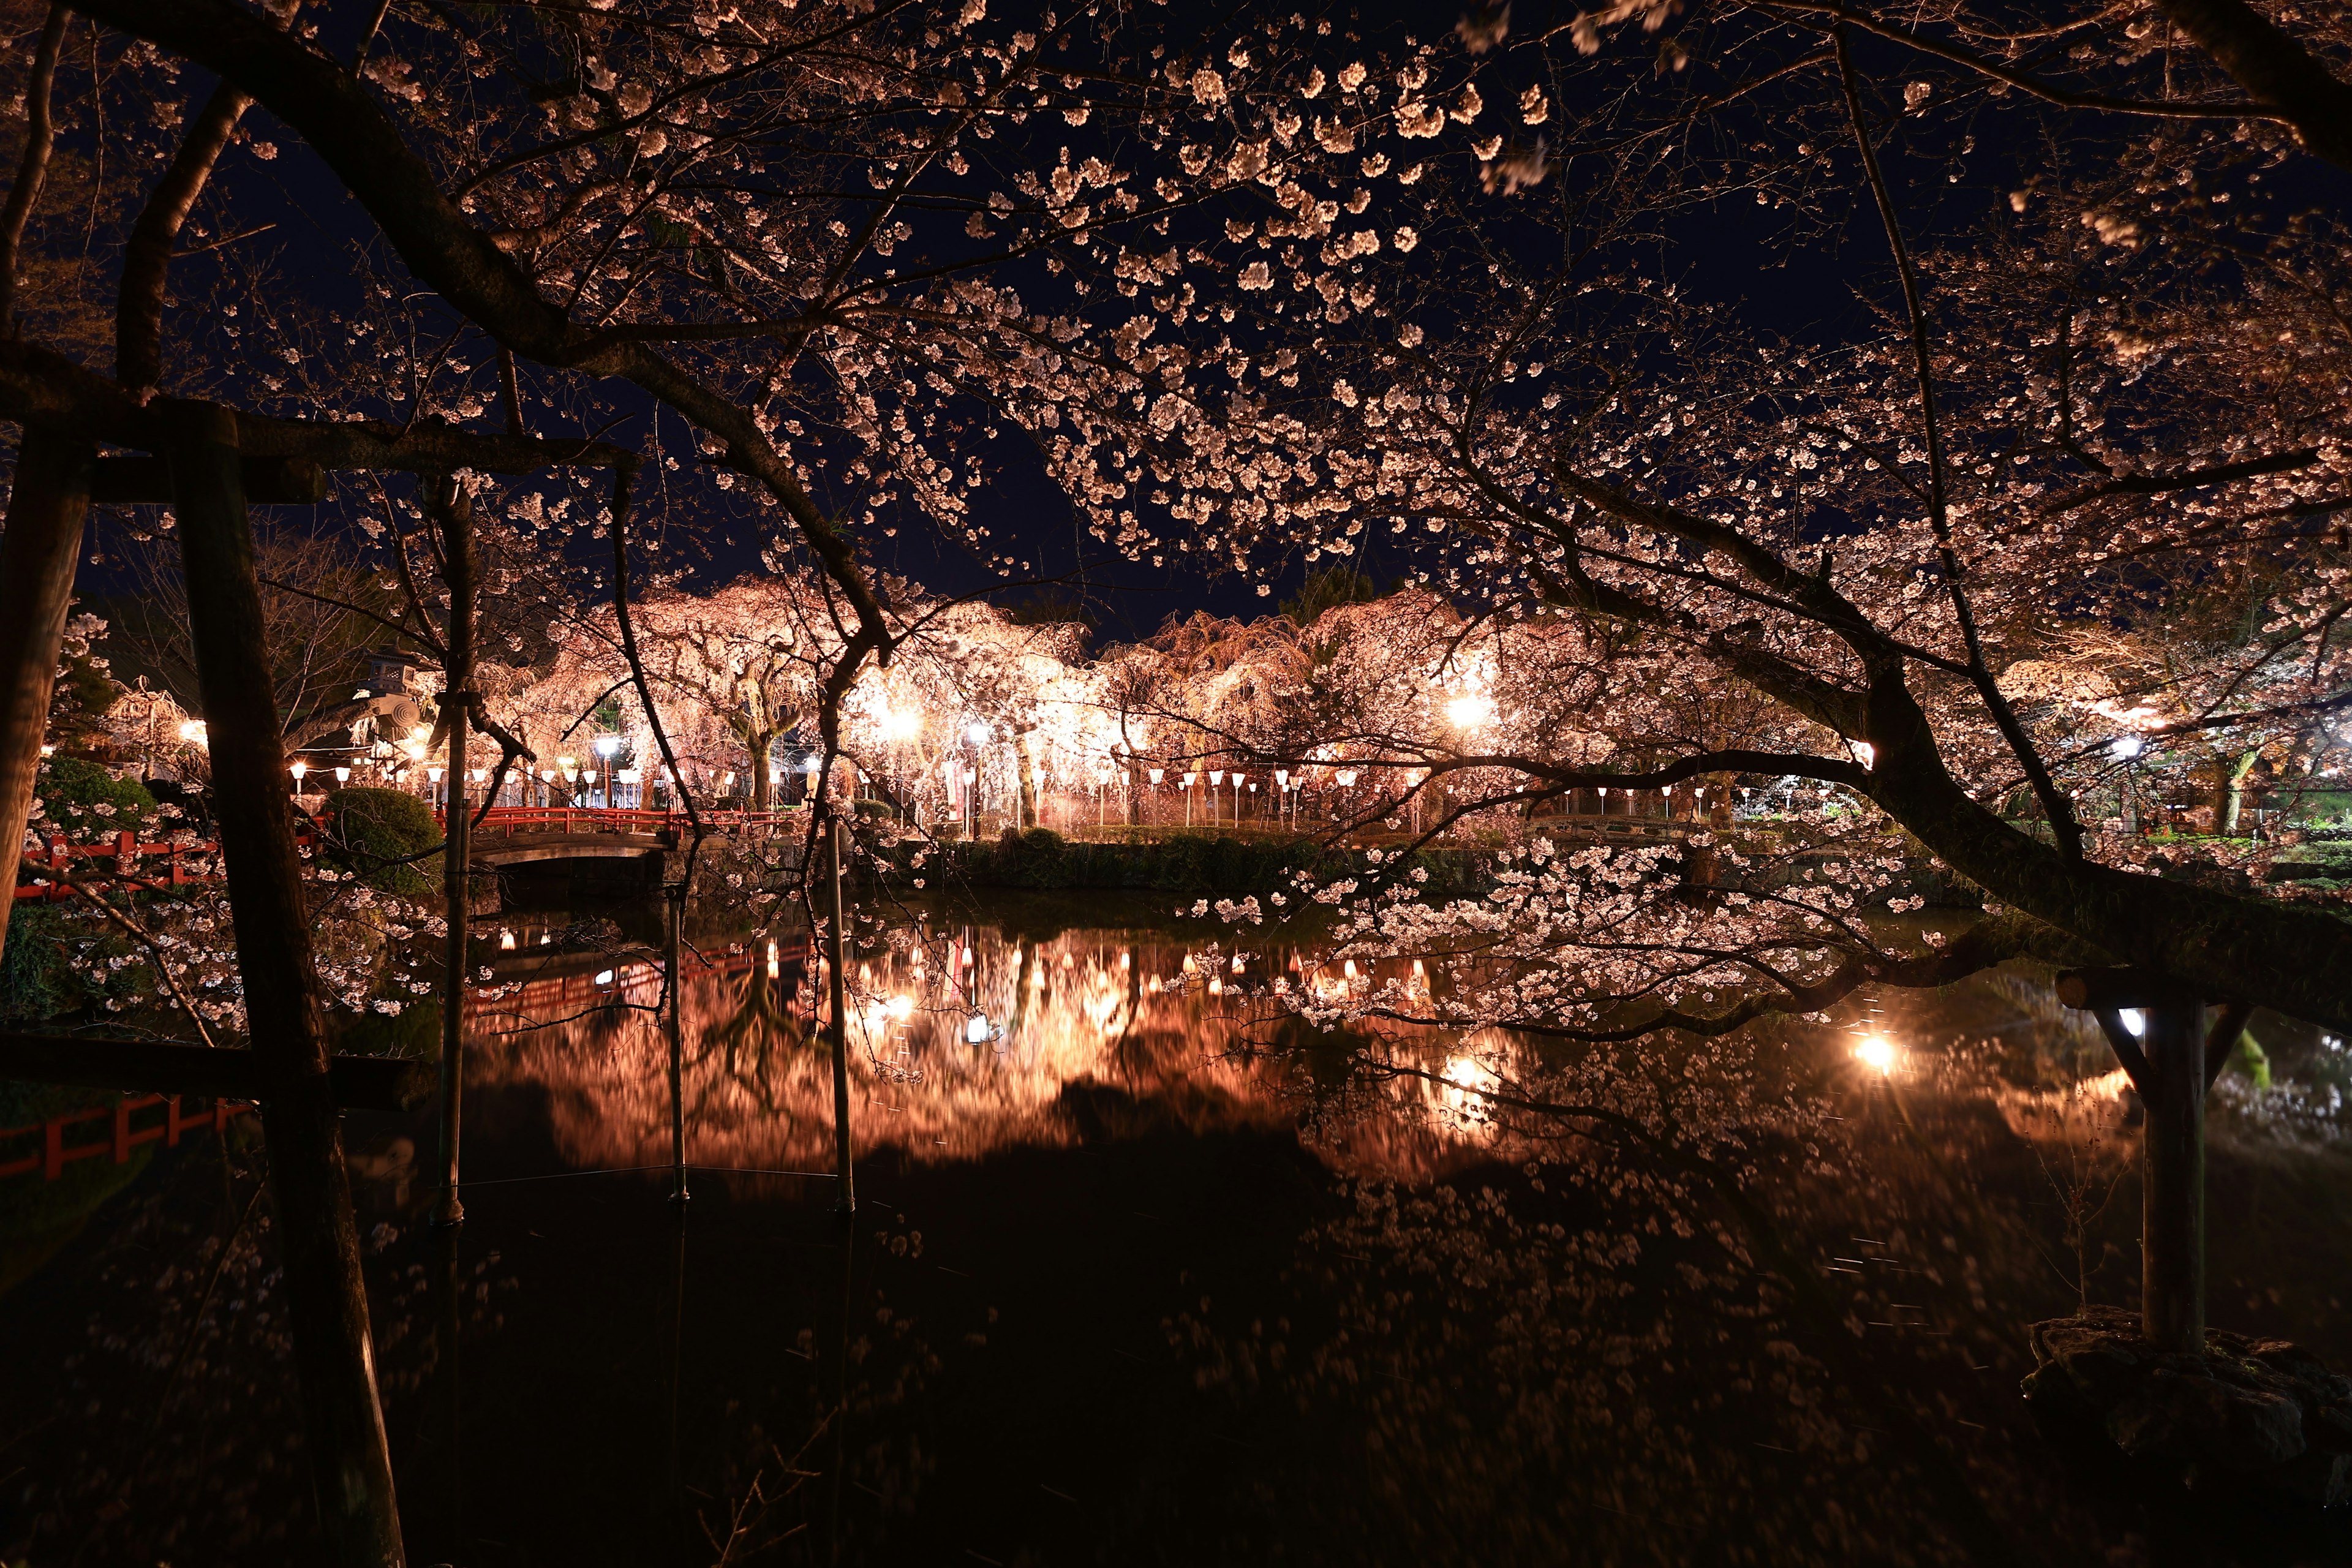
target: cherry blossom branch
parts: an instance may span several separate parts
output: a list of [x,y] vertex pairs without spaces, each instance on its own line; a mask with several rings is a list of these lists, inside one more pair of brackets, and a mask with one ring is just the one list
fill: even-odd
[[2294,124],[2294,117],[2284,110],[2260,102],[2212,103],[2124,99],[2068,89],[1961,47],[1885,22],[1831,0],[1763,0],[1756,8],[1768,14],[1785,13],[1828,19],[1832,30],[1840,24],[1969,69],[2042,100],[2063,107],[2165,119],[2262,121]]
[[1849,121],[1896,268],[1906,307],[1928,464],[1929,521],[1937,543],[1945,584],[1968,654],[1969,676],[1994,722],[2025,772],[2057,838],[2061,853],[2071,861],[2083,858],[2083,835],[2069,801],[2059,789],[1989,668],[1956,548],[1949,518],[1946,453],[1937,405],[1929,333],[1917,274],[1868,128],[1845,33],[1832,32]]

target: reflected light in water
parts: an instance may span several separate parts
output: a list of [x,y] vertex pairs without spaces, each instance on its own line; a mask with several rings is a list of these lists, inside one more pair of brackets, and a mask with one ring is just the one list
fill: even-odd
[[1883,1076],[1891,1076],[1896,1064],[1897,1052],[1894,1044],[1883,1035],[1874,1034],[1864,1038],[1853,1049],[1856,1060]]
[[[1195,985],[1173,978],[1191,955],[1180,942],[1138,943],[1129,933],[1073,932],[1028,943],[982,928],[955,945],[975,960],[942,973],[934,945],[926,983],[919,947],[864,953],[874,984],[851,997],[849,1064],[856,1102],[888,1108],[852,1117],[853,1139],[863,1157],[888,1146],[921,1161],[962,1160],[1011,1145],[1072,1145],[1083,1138],[1070,1090],[1171,1108],[1192,1129],[1297,1126],[1295,1063],[1228,1051],[1267,1020],[1261,1007],[1228,1012],[1244,983],[1224,978],[1231,953],[1200,954]],[[768,978],[764,938],[740,953],[687,960],[682,1025],[689,1161],[758,1169],[823,1170],[831,1159],[832,1069],[817,955],[787,945],[777,956],[793,986]],[[566,1162],[581,1168],[628,1168],[667,1160],[670,1122],[658,965],[641,962],[570,974],[515,975],[499,1021],[474,1036],[469,1089],[531,1086],[547,1106],[555,1142]],[[1432,1173],[1479,1156],[1488,1138],[1479,1103],[1446,1107],[1451,1079],[1395,1090],[1401,1106],[1417,1103],[1439,1116],[1351,1122],[1343,1142],[1318,1151],[1339,1168]],[[1014,951],[1053,982],[1033,988],[1009,959]]]

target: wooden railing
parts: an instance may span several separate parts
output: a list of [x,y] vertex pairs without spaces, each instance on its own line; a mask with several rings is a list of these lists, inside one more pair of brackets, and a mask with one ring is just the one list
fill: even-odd
[[[224,879],[221,846],[215,841],[146,843],[126,829],[109,841],[78,846],[56,838],[25,853],[12,900],[58,901],[71,897],[66,879],[87,885],[127,885],[144,891],[166,891],[184,887],[219,883]],[[567,834],[688,832],[691,823],[686,814],[659,808],[548,807],[493,807],[478,829],[486,833],[548,832]],[[736,811],[706,812],[704,821],[719,831],[806,823],[804,808],[765,812]],[[317,831],[305,826],[297,837],[305,849],[314,846]],[[444,808],[435,807],[436,824],[446,826]],[[144,870],[142,863],[160,860],[164,864]],[[66,875],[44,876],[44,870]]]
[[[58,839],[48,840],[40,851],[26,850],[18,874],[32,880],[19,882],[13,890],[14,900],[55,901],[70,896],[64,879],[82,883],[126,884],[146,890],[163,891],[183,887],[219,882],[224,877],[220,845],[214,841],[148,843],[139,841],[134,831],[123,830],[108,842],[74,846]],[[110,868],[76,872],[76,861],[112,861]],[[141,862],[161,858],[167,863],[152,873],[142,874]],[[299,836],[306,847],[312,842],[308,833]],[[61,877],[43,877],[44,869],[65,874]]]
[[[68,1163],[110,1154],[115,1164],[129,1163],[133,1148],[152,1142],[176,1147],[184,1132],[205,1129],[219,1131],[235,1117],[250,1112],[253,1105],[213,1098],[205,1110],[183,1116],[181,1096],[152,1093],[121,1099],[110,1106],[98,1106],[60,1114],[37,1125],[0,1129],[0,1151],[15,1141],[38,1135],[37,1151],[12,1159],[0,1159],[0,1178],[39,1171],[48,1182],[59,1179]],[[94,1142],[68,1142],[68,1130],[92,1121],[110,1122],[105,1136]],[[135,1117],[160,1107],[162,1118],[143,1126]]]
[[[688,832],[693,821],[685,812],[653,808],[558,806],[496,806],[480,816],[478,832],[508,834],[520,832],[581,833],[654,833],[668,831]],[[750,811],[710,811],[703,813],[704,823],[724,832],[747,827],[806,823],[805,808],[790,808],[761,813]],[[436,820],[446,824],[446,807],[436,806]]]

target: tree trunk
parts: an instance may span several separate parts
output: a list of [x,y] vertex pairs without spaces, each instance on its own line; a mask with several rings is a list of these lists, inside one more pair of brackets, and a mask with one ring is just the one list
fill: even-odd
[[1018,783],[1018,826],[1024,829],[1038,826],[1038,790],[1035,762],[1032,742],[1032,731],[1021,731],[1015,732],[1016,765]]
[[2245,794],[2245,781],[2261,756],[2260,749],[2245,752],[2234,760],[2227,771],[2221,832],[2223,836],[2234,836],[2240,824]]
[[[0,900],[12,900],[36,780],[86,516],[94,452],[90,443],[27,425],[18,454],[5,535],[0,535]],[[0,902],[0,952],[4,952],[10,902]]]
[[462,488],[442,476],[427,479],[442,528],[446,581],[449,593],[443,708],[447,728],[449,804],[445,812],[444,877],[446,934],[439,1101],[439,1129],[442,1187],[436,1220],[444,1226],[462,1223],[463,1210],[459,1195],[465,997],[467,968],[467,938],[470,903],[470,811],[466,796],[470,711],[465,698],[472,680],[477,576],[470,500]]
[[773,800],[772,780],[772,752],[775,736],[772,731],[753,737],[751,746],[751,808],[754,812],[764,813],[772,809]]
[[241,475],[235,414],[212,405],[170,402],[163,409],[171,434],[169,457],[201,693],[207,717],[216,805],[251,1045],[267,1086],[263,1117],[307,1443],[328,1560],[344,1568],[398,1568],[404,1559],[386,1436],[374,1383],[367,1300],[329,1068],[329,1052],[314,960]]
[[2204,1347],[2205,1181],[2204,1102],[2206,1079],[2201,1004],[2187,999],[2147,1009],[2145,1047],[2148,1081],[2143,1087],[2143,1336],[2166,1350],[2201,1354]]
[[829,1028],[834,1083],[834,1121],[837,1177],[835,1211],[845,1215],[856,1207],[852,1159],[851,1109],[846,1047],[845,930],[842,884],[845,826],[829,807],[826,837],[829,923],[826,937]]
[[1126,784],[1125,822],[1129,826],[1140,826],[1142,819],[1142,786],[1143,764],[1139,757],[1130,752],[1125,758]]

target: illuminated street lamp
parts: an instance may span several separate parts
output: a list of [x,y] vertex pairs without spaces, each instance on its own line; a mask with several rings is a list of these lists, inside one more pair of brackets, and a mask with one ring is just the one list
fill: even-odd
[[1186,807],[1186,825],[1189,828],[1192,824],[1192,801],[1190,793],[1199,775],[1193,772],[1187,772],[1181,775],[1180,786],[1184,794]]
[[1466,731],[1477,729],[1488,721],[1494,714],[1494,703],[1486,696],[1473,692],[1465,692],[1452,699],[1444,705],[1447,717],[1455,727]]

